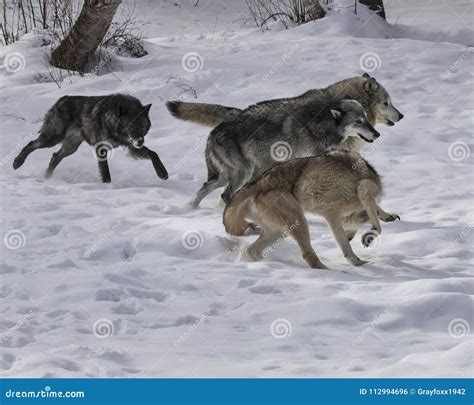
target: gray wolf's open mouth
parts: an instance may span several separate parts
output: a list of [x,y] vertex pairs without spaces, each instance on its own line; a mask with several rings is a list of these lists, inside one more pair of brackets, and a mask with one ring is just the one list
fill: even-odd
[[374,141],[372,140],[371,140],[363,136],[362,134],[358,133],[358,136],[364,140],[369,143],[371,143]]

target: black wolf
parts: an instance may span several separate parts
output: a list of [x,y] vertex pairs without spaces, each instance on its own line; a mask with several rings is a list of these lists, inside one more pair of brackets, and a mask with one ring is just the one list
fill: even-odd
[[157,153],[144,146],[144,139],[151,126],[149,115],[151,104],[143,106],[139,100],[129,95],[119,94],[114,94],[103,96],[63,96],[50,109],[46,115],[38,138],[28,143],[14,160],[13,168],[18,170],[30,153],[37,149],[52,147],[62,142],[61,148],[53,154],[45,175],[48,179],[62,159],[74,153],[83,141],[94,147],[102,180],[105,184],[111,182],[110,174],[107,159],[108,152],[119,145],[127,147],[131,156],[137,159],[150,159],[158,176],[163,179],[168,179],[168,173]]

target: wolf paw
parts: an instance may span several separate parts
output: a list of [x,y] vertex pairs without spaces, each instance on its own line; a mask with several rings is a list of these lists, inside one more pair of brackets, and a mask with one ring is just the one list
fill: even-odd
[[19,156],[15,158],[13,163],[13,167],[15,170],[22,166],[25,160],[20,156]]
[[262,254],[251,247],[250,247],[246,250],[246,254],[248,258],[252,261],[259,261],[263,259],[263,258]]
[[355,266],[360,266],[369,263],[369,261],[361,260],[360,258],[356,257],[349,259],[350,263]]
[[358,231],[346,231],[346,236],[349,242],[352,241],[352,240],[355,236],[357,232]]
[[261,228],[256,225],[257,224],[249,223],[244,233],[245,236],[256,235],[260,235],[261,233]]
[[379,234],[377,231],[373,230],[369,230],[368,232],[364,233],[361,237],[361,242],[364,247],[367,248],[372,245],[379,235]]
[[399,220],[401,220],[399,215],[395,214],[388,214],[388,215],[381,218],[380,219],[384,222],[392,222],[398,219]]

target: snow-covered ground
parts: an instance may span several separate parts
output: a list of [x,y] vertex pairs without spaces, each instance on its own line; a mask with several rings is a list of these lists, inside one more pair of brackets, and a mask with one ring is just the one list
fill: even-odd
[[[114,58],[115,73],[74,79],[61,85],[34,82],[37,72],[47,74],[46,50],[31,33],[12,46],[0,49],[1,183],[2,258],[0,292],[0,368],[3,376],[176,377],[468,377],[474,361],[470,331],[474,326],[472,308],[473,226],[472,207],[473,73],[472,30],[460,28],[444,0],[432,1],[452,24],[427,26],[391,26],[360,11],[357,17],[343,8],[322,20],[287,30],[275,23],[270,32],[262,33],[243,21],[248,17],[243,1],[201,1],[194,9],[192,0],[187,7],[173,6],[173,2],[138,2],[138,8],[148,23],[143,25],[149,55],[141,59]],[[206,176],[203,152],[208,129],[174,120],[163,105],[169,99],[194,100],[192,88],[199,100],[243,107],[258,100],[295,95],[363,72],[364,64],[391,94],[393,102],[407,117],[392,128],[379,127],[383,136],[364,154],[384,177],[386,193],[382,206],[401,215],[402,221],[386,225],[375,248],[362,249],[357,236],[352,243],[357,254],[372,263],[360,268],[351,267],[344,259],[324,223],[310,217],[312,244],[331,271],[309,270],[293,240],[284,241],[263,263],[249,263],[238,254],[252,239],[228,237],[223,229],[217,191],[194,211],[187,204]],[[52,180],[44,180],[43,173],[54,149],[35,151],[17,172],[10,167],[21,146],[36,136],[42,116],[57,99],[66,94],[96,95],[125,91],[151,104],[152,128],[146,144],[159,153],[170,173],[169,181],[158,180],[149,162],[134,161],[117,149],[110,162],[112,185],[101,184],[92,149],[86,144],[59,165]],[[183,56],[192,52],[198,54],[197,70],[182,67]],[[19,68],[7,67],[7,55],[19,57]],[[455,12],[473,14],[468,1]]]

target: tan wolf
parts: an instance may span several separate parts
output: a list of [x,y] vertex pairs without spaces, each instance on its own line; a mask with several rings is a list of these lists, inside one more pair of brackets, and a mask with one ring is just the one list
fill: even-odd
[[357,266],[367,263],[359,258],[351,248],[350,241],[364,223],[369,222],[372,226],[370,230],[362,235],[362,244],[367,248],[381,232],[380,220],[390,222],[401,218],[397,215],[385,212],[378,204],[382,194],[382,185],[381,180],[375,169],[356,152],[336,151],[321,156],[295,159],[273,167],[240,189],[225,209],[223,220],[226,231],[232,235],[241,236],[245,234],[249,223],[259,224],[261,231],[260,236],[247,250],[247,255],[253,260],[261,260],[272,245],[290,235],[296,240],[306,262],[313,268],[326,268],[312,248],[308,224],[304,214],[308,212],[321,216],[325,219],[346,259],[352,264]]

